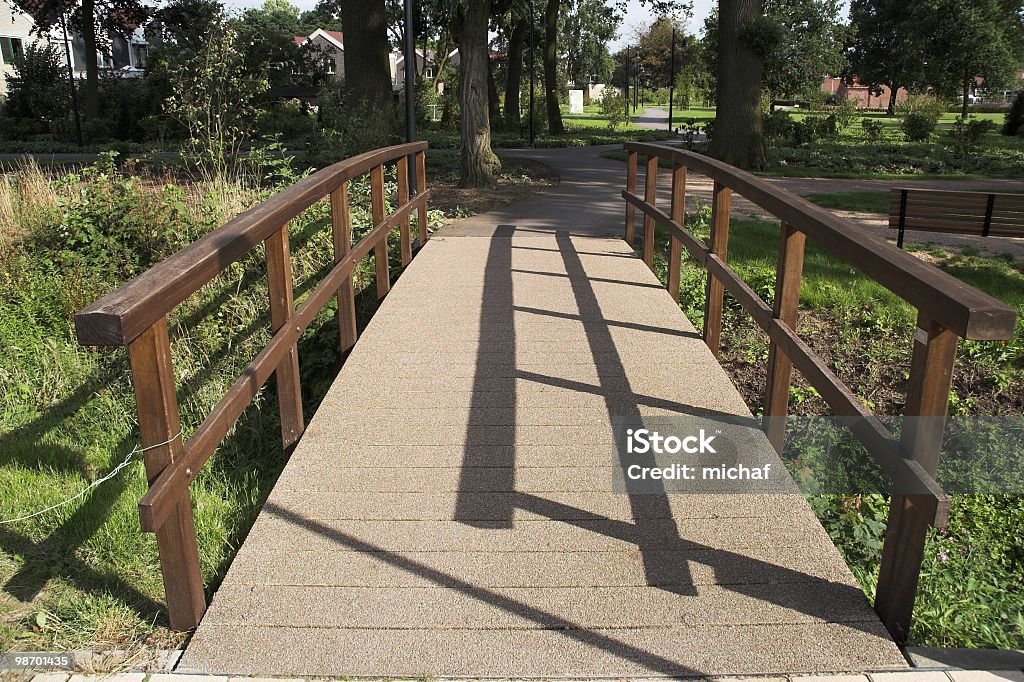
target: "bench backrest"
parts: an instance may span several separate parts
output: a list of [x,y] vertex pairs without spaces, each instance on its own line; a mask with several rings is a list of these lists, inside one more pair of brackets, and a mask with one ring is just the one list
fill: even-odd
[[990,236],[1024,237],[1024,194],[992,193],[922,189],[894,188],[890,194],[889,227],[900,230],[900,245],[905,230],[912,230]]

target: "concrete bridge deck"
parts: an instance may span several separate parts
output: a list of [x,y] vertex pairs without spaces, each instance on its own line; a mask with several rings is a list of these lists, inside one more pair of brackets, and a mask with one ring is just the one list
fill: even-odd
[[907,666],[807,503],[798,495],[629,495],[611,492],[612,417],[710,412],[750,416],[741,396],[656,278],[620,239],[498,225],[482,236],[439,236],[429,241],[397,283],[364,333],[293,454],[181,660],[178,670],[233,674],[317,676],[625,677],[887,670]]

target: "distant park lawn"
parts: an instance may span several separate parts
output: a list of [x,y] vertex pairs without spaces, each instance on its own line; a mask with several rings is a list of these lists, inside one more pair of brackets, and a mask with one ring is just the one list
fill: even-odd
[[814,203],[826,208],[848,211],[887,214],[889,209],[890,193],[886,191],[851,191],[847,192],[817,193],[808,195],[805,198]]

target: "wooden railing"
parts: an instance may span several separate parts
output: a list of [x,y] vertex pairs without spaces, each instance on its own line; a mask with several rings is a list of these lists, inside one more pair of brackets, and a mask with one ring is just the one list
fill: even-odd
[[[956,347],[959,339],[1004,340],[1014,332],[1015,310],[825,210],[734,167],[696,153],[653,144],[629,143],[627,160],[625,240],[634,245],[637,209],[643,214],[643,261],[654,269],[655,225],[669,234],[668,290],[678,302],[682,247],[708,270],[703,337],[716,358],[720,347],[724,291],[728,291],[770,338],[763,425],[774,448],[782,449],[793,367],[799,370],[837,416],[849,418],[848,425],[900,493],[892,496],[874,607],[895,639],[905,641],[909,629],[928,526],[944,526],[948,512],[949,499],[934,480],[942,441],[942,424],[947,412]],[[797,316],[806,238],[895,293],[918,310],[904,417],[934,417],[906,420],[897,440],[797,333]],[[782,220],[773,306],[769,306],[727,264],[731,200],[733,191]],[[684,227],[686,184],[689,169],[714,180],[710,244],[704,243]],[[668,214],[656,206],[659,159],[672,164],[671,204]],[[646,156],[644,198],[636,195],[638,156]]]
[[[304,431],[297,345],[300,335],[333,297],[338,296],[341,351],[355,345],[357,333],[352,271],[363,258],[374,252],[377,296],[382,299],[389,291],[388,234],[397,223],[400,230],[400,251],[403,268],[412,259],[411,216],[417,210],[420,245],[428,240],[425,141],[375,150],[324,168],[220,227],[76,314],[75,321],[78,341],[85,346],[127,346],[137,406],[140,436],[150,488],[139,504],[142,531],[156,533],[171,628],[187,630],[199,623],[206,607],[189,492],[191,482],[271,375],[275,375],[284,448],[292,447]],[[173,309],[261,243],[265,244],[272,337],[186,443],[182,437],[168,329],[168,315]],[[301,305],[295,308],[288,235],[289,222],[329,194],[330,200],[335,264]],[[370,177],[372,228],[357,244],[352,245],[348,182],[367,173]],[[397,162],[398,206],[387,215],[383,165]],[[410,154],[415,157],[415,196],[410,188]]]

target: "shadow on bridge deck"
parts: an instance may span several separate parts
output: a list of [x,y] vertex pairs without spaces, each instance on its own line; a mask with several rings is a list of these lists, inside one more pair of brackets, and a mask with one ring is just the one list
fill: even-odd
[[628,495],[611,492],[613,418],[689,414],[751,418],[742,398],[673,301],[622,240],[498,226],[490,237],[442,236],[430,241],[398,282],[358,343],[294,453],[181,661],[181,670],[236,674],[327,676],[617,677],[863,671],[907,666],[810,508],[800,495]]

